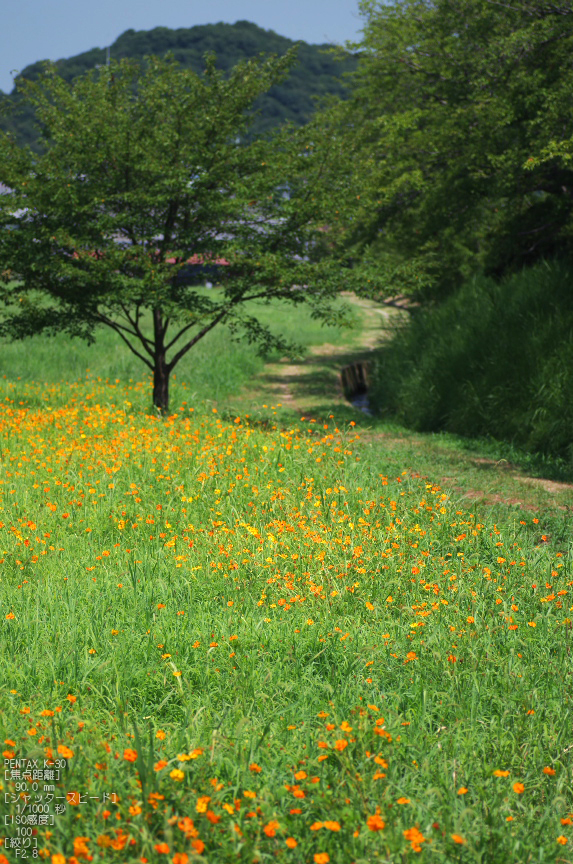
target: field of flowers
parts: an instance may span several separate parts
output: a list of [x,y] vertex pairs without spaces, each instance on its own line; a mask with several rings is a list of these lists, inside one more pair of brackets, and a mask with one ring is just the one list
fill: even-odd
[[[37,859],[57,864],[84,862],[301,862],[341,864],[425,860],[444,862],[569,862],[573,860],[573,731],[571,695],[571,550],[554,546],[530,515],[502,525],[461,508],[445,491],[407,465],[398,471],[382,449],[364,446],[353,424],[339,428],[334,417],[282,426],[269,405],[265,422],[178,405],[165,420],[134,410],[121,387],[93,380],[53,390],[43,399],[28,383],[0,406],[0,535],[1,729],[5,759],[62,760],[61,777],[34,808],[25,796],[34,776],[3,774],[4,813],[19,818],[0,827],[4,841],[0,862],[22,860],[14,839],[32,837]],[[42,816],[59,808],[53,826]]]

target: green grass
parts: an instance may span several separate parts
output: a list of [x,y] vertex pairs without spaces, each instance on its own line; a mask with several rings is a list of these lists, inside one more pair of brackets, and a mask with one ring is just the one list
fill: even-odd
[[[6,366],[0,422],[0,724],[6,758],[67,759],[53,795],[74,794],[52,826],[37,826],[37,847],[49,864],[167,862],[280,861],[341,864],[422,860],[476,864],[571,862],[573,811],[571,717],[571,611],[573,550],[568,522],[573,493],[528,485],[519,471],[500,462],[500,445],[414,432],[367,417],[349,407],[332,419],[328,392],[316,392],[311,418],[303,423],[285,408],[263,407],[256,386],[239,416],[227,396],[215,406],[193,368],[177,379],[168,420],[146,413],[150,385],[122,366],[111,342],[100,342],[87,378],[83,355],[73,376],[40,340],[22,344],[21,367]],[[229,393],[222,332],[215,363],[204,363],[218,393]],[[16,818],[21,786],[4,777],[5,813]],[[308,343],[325,340],[310,321]],[[17,837],[17,822],[1,829],[4,836]]]
[[384,448],[361,442],[353,428],[319,423],[280,428],[269,410],[266,428],[208,413],[179,411],[167,421],[126,410],[105,383],[78,384],[68,405],[30,410],[11,405],[2,408],[1,610],[1,728],[8,758],[69,758],[55,793],[82,792],[85,805],[70,804],[48,833],[40,826],[37,846],[57,864],[89,853],[95,861],[197,861],[396,862],[416,856],[447,862],[567,861],[573,810],[570,671],[571,539],[545,543],[532,516],[498,522],[464,509],[434,481],[394,467]]
[[[61,334],[50,338],[40,336],[18,342],[2,342],[0,358],[0,398],[21,401],[22,396],[26,405],[42,404],[46,395],[42,386],[63,382],[72,383],[87,379],[115,382],[122,387],[131,384],[129,397],[140,410],[147,410],[151,404],[149,387],[141,388],[141,382],[146,379],[146,367],[109,328],[102,327],[97,331],[95,344],[89,345],[80,339]],[[185,400],[188,404],[223,403],[264,367],[265,360],[279,359],[276,352],[264,357],[259,354],[256,345],[250,345],[244,340],[233,340],[227,327],[219,326],[193,347],[175,368],[171,378],[170,396],[173,405]],[[265,304],[252,302],[246,305],[246,313],[257,316],[261,322],[300,348],[297,356],[303,356],[310,346],[327,341],[343,342],[352,338],[352,329],[325,325],[312,317],[308,307],[277,303]],[[335,307],[341,309],[347,305],[340,300]],[[40,385],[23,388],[24,383]]]

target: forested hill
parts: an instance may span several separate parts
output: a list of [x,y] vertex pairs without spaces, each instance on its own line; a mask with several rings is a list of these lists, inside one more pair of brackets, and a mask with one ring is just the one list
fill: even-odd
[[[295,42],[247,21],[239,21],[232,25],[223,23],[176,29],[160,27],[147,31],[126,30],[110,47],[110,56],[115,59],[130,57],[139,59],[151,54],[162,56],[170,51],[181,65],[199,72],[203,69],[203,58],[206,52],[214,52],[217,56],[217,66],[227,71],[240,60],[253,57],[261,53],[283,55]],[[315,98],[331,94],[344,95],[344,86],[340,79],[343,72],[354,69],[357,62],[356,58],[350,54],[341,62],[334,58],[326,45],[313,45],[301,42],[298,51],[298,61],[283,84],[275,86],[259,100],[256,107],[258,112],[251,133],[257,135],[288,119],[300,125],[307,122],[315,109]],[[7,108],[11,102],[16,110],[1,118],[0,127],[14,132],[21,143],[34,144],[37,135],[32,112],[18,105],[20,101],[15,88],[10,95],[0,94],[0,100]],[[106,61],[106,48],[95,48],[70,58],[57,61],[58,70],[63,77],[69,80]],[[23,69],[20,77],[35,80],[42,70],[42,60]]]

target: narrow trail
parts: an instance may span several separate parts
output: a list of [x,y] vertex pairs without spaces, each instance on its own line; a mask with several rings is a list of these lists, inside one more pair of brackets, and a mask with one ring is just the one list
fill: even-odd
[[484,456],[477,445],[471,449],[445,442],[437,435],[418,433],[387,424],[385,428],[373,418],[371,426],[366,416],[348,402],[342,389],[341,370],[348,365],[369,360],[374,350],[387,342],[393,329],[406,315],[402,298],[387,307],[347,293],[344,297],[361,318],[360,326],[349,341],[340,344],[326,343],[310,347],[306,357],[298,362],[285,358],[278,362],[266,364],[263,371],[255,377],[240,398],[241,408],[248,404],[251,411],[256,397],[257,407],[287,410],[296,416],[326,420],[332,414],[338,418],[355,419],[360,427],[361,439],[365,446],[375,448],[383,456],[422,473],[452,492],[470,509],[478,506],[519,508],[532,511],[549,510],[573,513],[573,484],[531,476],[505,459],[497,460]]
[[393,308],[383,309],[375,302],[349,294],[344,294],[345,299],[361,317],[361,326],[350,341],[342,344],[325,343],[311,347],[306,357],[297,363],[285,358],[278,362],[266,364],[264,369],[252,382],[262,401],[287,408],[299,414],[318,413],[326,405],[331,411],[343,407],[348,410],[349,404],[343,393],[340,376],[341,369],[349,364],[367,360],[373,350],[382,345],[389,337],[389,328],[401,311]]

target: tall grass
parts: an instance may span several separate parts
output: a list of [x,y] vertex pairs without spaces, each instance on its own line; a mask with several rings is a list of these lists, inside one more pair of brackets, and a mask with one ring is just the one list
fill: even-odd
[[481,276],[469,281],[458,294],[439,308],[417,313],[378,356],[373,397],[379,411],[396,417],[407,425],[423,431],[445,430],[467,436],[489,436],[511,442],[527,449],[572,458],[573,436],[573,267],[554,261],[542,263],[500,282]]

